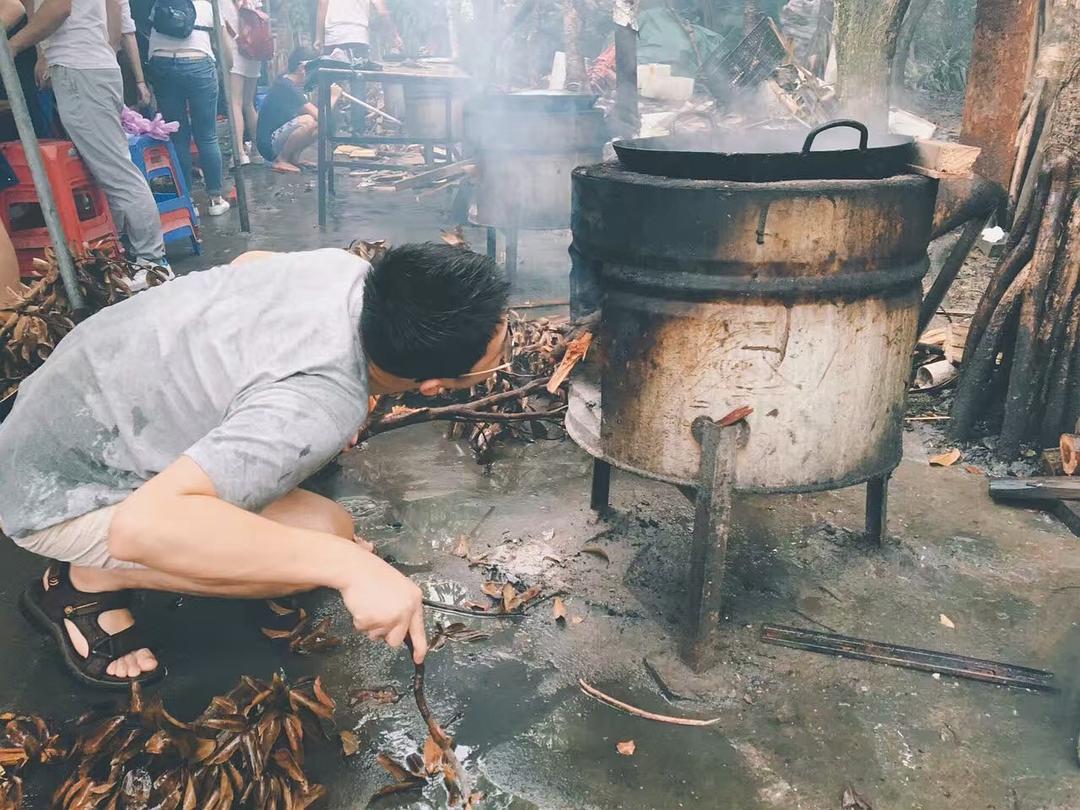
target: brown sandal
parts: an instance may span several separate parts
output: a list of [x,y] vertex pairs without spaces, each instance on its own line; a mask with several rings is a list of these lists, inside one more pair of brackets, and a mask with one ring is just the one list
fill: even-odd
[[[130,591],[91,593],[79,591],[70,582],[70,563],[52,562],[47,571],[49,589],[45,589],[40,579],[31,582],[22,594],[21,605],[31,620],[56,640],[67,668],[81,683],[98,688],[128,689],[132,683],[147,684],[160,680],[166,673],[162,665],[135,678],[117,677],[107,673],[108,666],[116,659],[147,646],[136,624],[111,636],[99,625],[98,617],[105,612],[130,607]],[[87,641],[89,652],[84,658],[75,648],[65,625],[65,620],[71,621]]]

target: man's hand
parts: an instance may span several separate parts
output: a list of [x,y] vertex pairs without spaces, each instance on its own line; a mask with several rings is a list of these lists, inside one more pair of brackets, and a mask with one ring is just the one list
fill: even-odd
[[352,583],[341,589],[341,595],[345,605],[353,617],[354,628],[374,640],[384,640],[393,648],[401,647],[407,635],[412,641],[414,663],[422,663],[427,651],[427,643],[420,589],[406,577],[374,555],[366,556],[364,570],[358,572]]
[[39,56],[35,65],[34,75],[37,86],[42,89],[48,87],[50,83],[49,66],[44,56]]

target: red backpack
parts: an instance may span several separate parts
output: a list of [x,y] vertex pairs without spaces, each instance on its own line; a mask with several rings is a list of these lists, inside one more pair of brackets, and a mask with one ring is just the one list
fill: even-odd
[[238,10],[238,30],[236,40],[238,50],[241,55],[253,60],[262,61],[271,59],[274,55],[275,50],[273,32],[269,16],[262,11],[242,6]]

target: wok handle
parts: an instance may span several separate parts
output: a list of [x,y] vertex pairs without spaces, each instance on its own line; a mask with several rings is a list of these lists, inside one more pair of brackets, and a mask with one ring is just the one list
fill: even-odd
[[862,123],[852,119],[837,119],[825,123],[811,130],[807,135],[802,148],[802,154],[808,154],[811,150],[814,140],[818,135],[827,130],[840,127],[847,127],[855,129],[860,133],[860,138],[859,147],[860,151],[866,151],[868,144],[868,128]]

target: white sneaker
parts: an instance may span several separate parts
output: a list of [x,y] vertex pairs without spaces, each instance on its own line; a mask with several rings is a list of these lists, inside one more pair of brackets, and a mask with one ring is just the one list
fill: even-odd
[[230,204],[225,198],[218,196],[220,197],[211,197],[207,209],[208,216],[219,216],[224,214],[230,210]]
[[133,293],[149,288],[148,275],[148,270],[152,268],[159,268],[165,271],[166,280],[171,280],[176,277],[165,257],[156,260],[139,257],[133,264],[139,268],[131,278],[125,280],[126,284]]
[[252,162],[250,158],[247,154],[243,153],[239,157],[239,163],[241,166],[248,165]]

